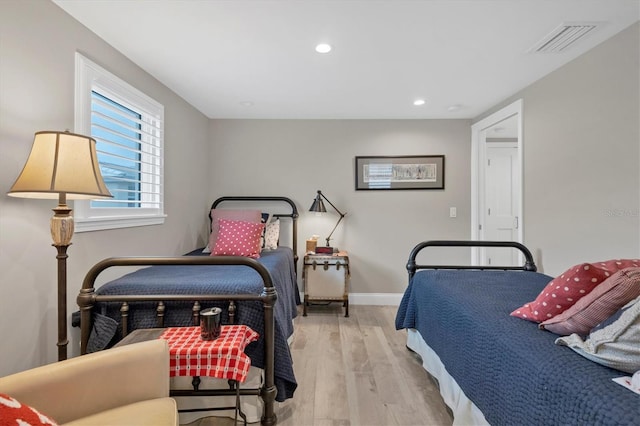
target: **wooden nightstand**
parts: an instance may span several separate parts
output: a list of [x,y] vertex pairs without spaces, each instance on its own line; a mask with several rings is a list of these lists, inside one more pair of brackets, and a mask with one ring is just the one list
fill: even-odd
[[340,252],[332,255],[328,254],[308,254],[304,256],[303,276],[304,290],[303,316],[307,316],[307,308],[311,302],[342,302],[345,309],[345,317],[349,317],[349,280],[350,276],[349,265],[349,258],[347,252]]

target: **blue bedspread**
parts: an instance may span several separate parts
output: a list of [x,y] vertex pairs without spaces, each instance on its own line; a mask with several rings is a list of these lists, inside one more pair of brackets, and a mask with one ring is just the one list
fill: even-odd
[[417,273],[407,289],[397,313],[396,329],[413,328],[418,330],[425,341],[438,355],[448,371],[471,401],[481,410],[491,425],[640,425],[640,396],[610,380],[627,374],[597,364],[582,357],[567,347],[554,345],[557,335],[538,329],[537,324],[510,316],[511,311],[534,298],[552,278],[539,273],[514,271],[423,270]]
[[[168,265],[166,266],[153,266],[141,269],[104,284],[95,291],[98,295],[156,294],[262,294],[264,284],[258,273],[249,267],[232,265],[206,265],[190,266]],[[277,303],[274,310],[275,324],[275,364],[274,373],[277,392],[276,401],[283,401],[292,397],[297,386],[293,371],[292,362],[287,340],[293,333],[292,319],[297,316],[296,301],[298,296],[292,249],[284,247],[280,247],[274,250],[264,251],[258,261],[266,267],[270,274],[278,295]],[[264,368],[264,315],[261,301],[253,302],[237,302],[235,323],[248,325],[260,334],[260,339],[247,346],[245,352],[251,359],[253,366]],[[156,304],[151,302],[130,303],[129,320],[129,330],[156,327],[155,310]],[[193,326],[192,302],[166,302],[164,326]],[[120,315],[120,303],[108,303],[109,307],[99,304],[95,307],[97,312],[119,321]],[[202,303],[202,309],[213,306],[220,306],[223,310],[223,324],[228,316],[226,304],[212,303]],[[118,329],[116,339],[120,338],[122,330]]]

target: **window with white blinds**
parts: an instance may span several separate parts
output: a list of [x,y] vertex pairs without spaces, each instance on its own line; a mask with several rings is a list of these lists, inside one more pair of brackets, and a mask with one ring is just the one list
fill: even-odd
[[164,222],[163,198],[163,106],[78,53],[76,59],[76,132],[89,135],[95,139],[101,171],[105,182],[114,198],[79,202],[75,202],[75,212],[76,232],[156,224]]

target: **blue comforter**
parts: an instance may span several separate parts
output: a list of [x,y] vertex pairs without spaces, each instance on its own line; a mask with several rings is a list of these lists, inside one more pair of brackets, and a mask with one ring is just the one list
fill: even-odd
[[423,270],[416,274],[405,293],[397,313],[396,329],[409,328],[417,329],[425,341],[439,356],[449,374],[453,377],[469,399],[481,410],[491,425],[640,425],[640,396],[610,380],[627,374],[597,364],[582,357],[567,347],[554,345],[557,335],[538,329],[537,324],[510,316],[511,311],[534,298],[552,278],[535,272],[507,271]]
[[[98,295],[155,294],[262,294],[264,284],[257,272],[247,266],[223,265],[206,265],[190,266],[169,265],[165,266],[153,266],[141,269],[104,284],[95,291]],[[258,261],[266,267],[270,274],[278,295],[277,303],[274,310],[275,324],[275,364],[274,373],[277,392],[276,401],[282,401],[291,398],[297,386],[293,371],[292,362],[287,340],[293,333],[292,319],[297,316],[296,301],[298,296],[292,249],[284,247],[280,247],[274,250],[264,251]],[[264,368],[264,315],[261,302],[237,302],[235,323],[246,324],[260,334],[259,340],[248,345],[244,352],[250,357],[253,366]],[[129,330],[156,327],[155,311],[156,304],[149,302],[130,303],[129,320]],[[193,326],[192,302],[166,302],[164,326]],[[119,321],[120,315],[119,308],[121,303],[97,304],[96,312]],[[223,310],[223,324],[227,314],[226,304],[213,303],[202,303],[202,309],[213,306],[220,306]],[[119,340],[122,331],[118,328],[115,340]]]

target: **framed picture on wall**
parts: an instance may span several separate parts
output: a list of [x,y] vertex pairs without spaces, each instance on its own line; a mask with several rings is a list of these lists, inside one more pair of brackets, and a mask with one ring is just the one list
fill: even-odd
[[424,189],[444,189],[444,173],[445,159],[444,155],[425,155],[421,156],[355,156],[355,190],[401,190]]

